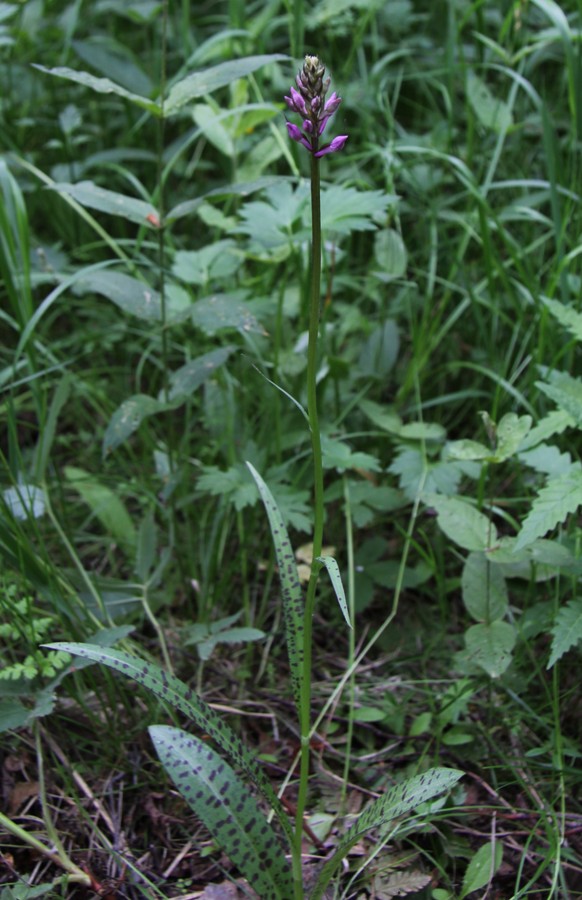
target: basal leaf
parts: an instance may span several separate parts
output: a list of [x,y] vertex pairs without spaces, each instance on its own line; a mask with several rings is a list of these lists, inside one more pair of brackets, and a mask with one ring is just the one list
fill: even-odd
[[339,567],[336,560],[330,556],[316,557],[320,563],[326,568],[333,586],[340,608],[348,626],[352,628],[348,607]]
[[200,698],[192,688],[156,665],[124,652],[82,643],[59,642],[43,645],[51,649],[64,650],[72,654],[107,666],[146,688],[165,702],[188,717],[217,744],[234,765],[244,771],[274,809],[289,838],[293,840],[291,826],[279,800],[255,758],[225,721],[224,716],[217,713]]
[[99,187],[91,181],[84,181],[74,184],[62,182],[50,185],[49,189],[57,192],[66,194],[76,200],[80,205],[113,215],[122,217],[128,220],[151,228],[158,219],[158,214],[153,205],[143,200]]
[[113,302],[123,311],[140,319],[151,322],[159,322],[162,318],[160,294],[141,281],[123,273],[109,270],[101,270],[84,275],[77,281],[75,290],[81,293],[95,292],[102,295]]
[[299,580],[294,552],[281,514],[271,492],[262,478],[248,460],[246,464],[254,479],[268,516],[279,572],[286,630],[286,640],[294,695],[298,709],[299,708],[303,670],[304,648],[304,624],[303,620],[304,606],[303,594]]
[[470,627],[465,634],[465,642],[470,661],[486,671],[491,678],[497,678],[506,670],[511,661],[511,653],[515,644],[516,637],[514,629],[509,623],[501,621],[495,621],[490,624],[478,624]]
[[486,515],[480,512],[468,502],[454,497],[446,497],[439,494],[423,494],[423,502],[435,509],[438,515],[438,524],[447,536],[459,546],[470,551],[484,551],[494,544],[497,536],[497,532],[495,526]]
[[576,597],[560,609],[557,615],[555,624],[552,630],[552,646],[547,668],[553,667],[570,648],[582,640],[582,598]]
[[177,728],[156,725],[149,728],[149,732],[162,764],[182,795],[206,827],[262,900],[289,900],[293,895],[291,875],[284,851],[275,833],[260,810],[248,788],[238,777],[229,765],[209,746]]
[[463,601],[467,610],[476,621],[489,624],[495,620],[503,618],[508,609],[508,596],[507,585],[501,568],[491,563],[485,553],[479,552],[471,552],[467,558],[464,565],[462,576],[462,587]]
[[101,523],[108,534],[128,550],[135,546],[137,536],[135,527],[123,502],[115,492],[101,483],[91,474],[77,467],[67,466],[64,471],[66,477],[70,484],[90,507],[93,513]]
[[461,900],[472,892],[480,890],[488,885],[502,863],[503,855],[503,842],[499,840],[489,842],[481,846],[472,858],[466,870],[460,896]]
[[214,91],[250,74],[260,68],[268,64],[289,59],[285,54],[266,54],[237,59],[219,64],[213,67],[189,75],[173,86],[165,102],[164,111],[166,116],[172,115],[195,98],[201,97]]
[[463,774],[460,770],[445,768],[436,768],[410,778],[388,790],[385,794],[368,805],[360,815],[355,823],[340,841],[334,855],[323,866],[315,888],[310,896],[310,900],[321,900],[326,887],[338,866],[354,844],[364,835],[373,829],[387,824],[435,797],[453,788]]
[[72,81],[90,88],[98,93],[115,94],[148,111],[157,116],[161,116],[161,109],[157,102],[131,92],[107,78],[99,78],[87,72],[75,70],[65,67],[48,68],[34,63],[34,68],[47,74]]
[[569,472],[549,480],[546,486],[542,488],[532,503],[532,507],[517,537],[515,548],[518,551],[538,538],[543,537],[551,530],[566,519],[568,515],[574,513],[582,503],[582,468],[574,465]]

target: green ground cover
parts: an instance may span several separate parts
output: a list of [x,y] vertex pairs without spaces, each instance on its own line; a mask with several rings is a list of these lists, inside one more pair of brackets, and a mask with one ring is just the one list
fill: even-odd
[[[365,0],[190,3],[186,0],[21,0],[0,3],[0,490],[0,900],[31,898],[379,898],[573,898],[582,896],[580,641],[582,637],[580,530],[582,491],[581,269],[582,3],[547,0]],[[302,124],[284,102],[307,53],[319,55],[342,102],[327,126],[325,141],[348,134],[344,148],[319,160],[322,242],[319,324],[313,318],[314,265],[309,151],[288,137],[285,121]],[[179,779],[220,812],[207,820]],[[225,821],[225,796],[241,806],[241,819]]]

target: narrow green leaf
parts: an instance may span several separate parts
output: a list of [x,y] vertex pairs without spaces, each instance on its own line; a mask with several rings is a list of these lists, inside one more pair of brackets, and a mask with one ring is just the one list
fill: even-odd
[[268,516],[279,572],[286,630],[286,639],[294,697],[299,709],[303,672],[304,646],[304,625],[303,621],[304,605],[303,595],[298,575],[296,562],[289,536],[280,512],[271,492],[262,478],[248,460],[246,464],[257,486]]
[[245,182],[234,185],[226,185],[220,188],[216,188],[195,199],[182,202],[168,212],[165,218],[166,223],[175,221],[186,216],[190,215],[211,198],[222,198],[234,195],[246,197],[258,191],[284,182],[284,178],[273,176],[264,176],[249,182]]
[[495,543],[497,535],[496,529],[487,516],[480,512],[467,502],[454,497],[448,497],[438,494],[424,494],[422,498],[424,503],[435,509],[438,515],[438,524],[447,536],[462,548],[472,551],[484,551]]
[[191,319],[193,324],[209,335],[213,335],[217,332],[224,329],[235,329],[242,333],[254,333],[266,335],[265,331],[256,318],[241,301],[240,295],[234,294],[217,294],[197,300],[191,310]]
[[68,481],[90,507],[109,535],[128,549],[134,547],[136,543],[136,531],[132,520],[124,504],[115,492],[101,483],[89,473],[77,467],[67,466],[64,471]]
[[324,557],[317,557],[317,560],[326,568],[333,586],[340,608],[349,628],[353,627],[351,622],[346,598],[339,568],[337,561],[332,557],[326,556]]
[[76,284],[76,289],[81,293],[95,292],[102,295],[113,302],[125,312],[145,321],[158,322],[162,319],[160,295],[144,282],[119,272],[108,270],[100,270],[83,276]]
[[569,602],[559,610],[554,627],[552,629],[552,647],[549,661],[547,665],[548,669],[554,666],[570,648],[582,640],[582,598],[578,597]]
[[161,116],[161,109],[157,102],[131,92],[107,78],[99,78],[87,72],[75,70],[65,67],[48,68],[34,63],[34,68],[47,74],[72,81],[90,88],[98,93],[115,94],[148,111],[157,116]]
[[522,528],[517,537],[515,548],[516,552],[537,539],[544,536],[559,524],[564,521],[568,514],[574,513],[582,503],[582,469],[578,466],[573,466],[571,470],[563,475],[550,479],[545,487],[540,490],[538,495],[533,501],[531,510],[523,523]]
[[248,75],[267,64],[285,60],[290,58],[283,54],[266,54],[237,59],[222,63],[202,71],[191,74],[173,86],[165,102],[164,112],[167,117],[176,112],[183,106],[196,98],[201,97],[229,84],[234,81]]
[[187,398],[222,366],[234,351],[234,346],[221,347],[200,356],[183,366],[172,374],[170,378],[170,401]]
[[153,205],[143,200],[99,187],[91,181],[84,181],[74,184],[62,182],[49,185],[49,189],[57,192],[66,194],[76,200],[80,205],[113,215],[122,217],[129,221],[152,228],[158,219],[158,213]]
[[515,644],[516,636],[514,628],[508,623],[503,621],[495,621],[490,624],[478,624],[470,627],[465,634],[465,642],[470,661],[486,671],[491,678],[497,678],[506,670],[511,661],[511,654]]
[[294,895],[290,871],[283,849],[274,831],[258,808],[246,785],[240,780],[232,769],[212,748],[177,728],[156,725],[149,728],[149,732],[162,764],[178,789],[193,810],[262,900],[289,900]]
[[167,405],[147,395],[139,394],[126,399],[113,414],[107,426],[103,441],[102,452],[104,456],[113,451],[123,443],[137,430],[144,419],[167,408]]
[[294,840],[292,828],[280,802],[253,755],[224,720],[223,716],[218,714],[196,694],[194,690],[172,675],[167,673],[158,666],[124,652],[82,643],[58,642],[44,645],[49,648],[64,650],[74,655],[103,664],[140,684],[164,701],[193,720],[200,729],[209,735],[224,752],[233,764],[245,772],[275,811],[290,840]]
[[483,126],[498,133],[502,133],[508,130],[513,124],[513,115],[510,107],[503,101],[496,98],[482,79],[470,70],[467,75],[467,97],[478,119]]
[[476,621],[489,624],[495,620],[503,618],[508,608],[508,593],[507,586],[501,567],[492,563],[484,552],[472,552],[467,558],[464,565],[462,576],[462,587],[463,601],[467,610]]
[[460,896],[461,900],[469,894],[488,885],[500,866],[503,858],[503,844],[499,840],[495,842],[489,842],[479,848],[471,860],[465,873],[462,889]]
[[409,812],[422,804],[451,789],[463,775],[463,771],[447,768],[431,769],[420,775],[414,776],[388,790],[384,795],[368,805],[360,815],[355,823],[340,841],[334,854],[323,867],[314,890],[310,896],[310,900],[320,900],[333,874],[350,849],[363,835],[380,826],[384,827],[395,819]]

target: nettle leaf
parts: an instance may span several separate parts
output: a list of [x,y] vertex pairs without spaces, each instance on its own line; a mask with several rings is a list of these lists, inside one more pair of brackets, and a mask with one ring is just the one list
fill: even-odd
[[547,485],[541,489],[533,502],[530,512],[524,521],[522,528],[518,535],[515,547],[516,552],[539,538],[544,536],[551,530],[566,519],[568,515],[575,512],[582,503],[582,469],[579,465],[575,465],[567,472],[548,481]]
[[578,426],[582,426],[582,380],[575,378],[564,372],[553,372],[549,374],[549,383],[543,382],[536,382],[536,386],[545,394],[551,398],[558,406],[572,417]]
[[115,303],[123,311],[140,319],[151,322],[158,322],[162,321],[161,301],[159,293],[142,281],[119,272],[108,270],[101,270],[84,275],[76,283],[74,292],[83,293],[98,293]]
[[87,72],[74,70],[67,67],[59,67],[49,68],[33,63],[34,68],[47,74],[72,81],[90,88],[99,93],[109,94],[113,93],[123,98],[157,116],[161,116],[161,109],[157,102],[131,92],[107,78],[99,78]]
[[466,609],[476,621],[488,624],[495,620],[503,618],[507,611],[508,605],[508,593],[506,581],[501,568],[491,563],[485,553],[479,552],[471,552],[465,562],[461,579],[463,600]]
[[249,883],[263,900],[288,900],[294,895],[290,869],[278,838],[246,786],[227,763],[209,746],[175,727],[155,725],[148,729],[161,762],[183,797]]
[[394,207],[400,198],[396,195],[388,194],[382,191],[359,191],[355,188],[338,185],[334,185],[322,192],[321,202],[322,220],[322,228],[324,232],[333,231],[343,234],[348,234],[353,231],[376,230],[377,222],[385,219],[389,207]]
[[263,336],[267,334],[256,318],[241,301],[242,291],[233,294],[213,295],[199,300],[192,306],[190,314],[192,323],[208,335],[213,335],[217,332],[224,329],[234,329],[242,333],[255,333]]
[[341,610],[345,620],[349,628],[353,628],[350,618],[347,602],[339,568],[337,561],[332,557],[326,556],[316,558],[326,569],[328,573]]
[[551,631],[553,639],[550,657],[547,665],[548,669],[554,666],[570,648],[582,640],[582,598],[578,597],[569,602],[558,611],[555,624]]
[[494,525],[485,514],[481,513],[469,503],[458,498],[426,493],[422,495],[422,500],[426,505],[434,508],[438,515],[438,523],[440,527],[449,538],[464,549],[472,551],[485,551],[495,543],[497,536],[497,531]]
[[465,642],[469,659],[474,664],[485,670],[491,678],[497,678],[506,670],[511,661],[511,654],[515,645],[516,637],[515,630],[509,623],[502,621],[495,621],[490,624],[478,624],[470,627],[465,634]]
[[297,707],[299,710],[303,673],[304,645],[304,624],[303,620],[304,606],[303,593],[299,579],[295,557],[285,524],[272,494],[267,485],[251,463],[247,461],[247,466],[257,486],[268,517],[279,573],[286,631],[286,640],[294,695]]
[[575,336],[578,341],[582,341],[582,314],[572,306],[564,304],[558,301],[546,297],[542,297],[542,302],[558,322],[571,332]]
[[467,74],[467,97],[478,119],[483,126],[498,133],[506,132],[513,124],[513,116],[510,106],[503,101],[496,98],[482,79],[473,72],[469,70]]
[[170,116],[194,99],[211,93],[216,90],[250,74],[265,65],[289,59],[285,54],[265,54],[232,60],[190,75],[183,79],[172,87],[165,102],[164,111],[166,116]]
[[523,451],[518,454],[519,461],[525,465],[544,475],[555,476],[567,473],[572,468],[572,458],[569,452],[562,453],[557,446],[543,443],[529,450]]
[[101,483],[91,474],[77,467],[68,466],[63,470],[69,483],[89,506],[108,534],[114,538],[117,542],[129,550],[136,546],[137,534],[134,524],[123,502],[115,492]]
[[143,686],[172,707],[188,717],[219,746],[232,763],[245,772],[274,810],[289,839],[293,841],[293,830],[282,805],[253,755],[224,720],[223,716],[217,713],[197,695],[195,691],[180,680],[154,664],[121,651],[83,643],[59,642],[43,645],[50,649],[62,650],[76,656],[105,665]]
[[562,409],[551,411],[533,427],[523,440],[519,448],[520,451],[526,451],[551,438],[562,433],[568,428],[576,425],[575,419]]
[[310,896],[310,900],[321,900],[325,890],[335,871],[352,846],[363,836],[375,828],[384,827],[394,820],[439,795],[452,789],[463,775],[462,771],[443,767],[431,769],[420,775],[414,776],[391,788],[382,796],[368,805],[358,817],[357,821],[341,839],[333,856],[323,866],[315,888]]
[[98,210],[113,215],[119,216],[129,221],[152,228],[158,220],[158,213],[153,205],[143,200],[101,188],[91,181],[83,181],[75,184],[63,182],[50,185],[48,189],[70,196],[82,206]]

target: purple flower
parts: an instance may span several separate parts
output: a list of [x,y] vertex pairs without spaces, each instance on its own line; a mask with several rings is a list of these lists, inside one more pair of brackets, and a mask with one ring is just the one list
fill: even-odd
[[290,95],[284,98],[289,109],[303,117],[302,129],[292,123],[286,122],[289,138],[300,143],[317,158],[341,150],[347,141],[348,135],[340,135],[327,144],[319,148],[319,138],[324,131],[329,120],[341,105],[341,99],[334,91],[326,102],[325,98],[331,82],[329,78],[324,80],[325,68],[316,56],[306,56],[304,66],[296,78],[297,89],[291,85]]

